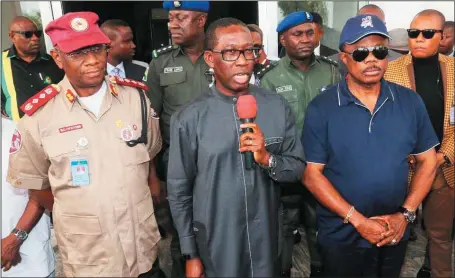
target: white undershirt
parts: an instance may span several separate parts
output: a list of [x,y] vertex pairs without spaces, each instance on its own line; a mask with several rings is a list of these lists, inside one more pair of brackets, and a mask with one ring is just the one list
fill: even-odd
[[106,93],[107,85],[105,81],[103,81],[101,88],[95,93],[93,95],[85,97],[81,97],[79,96],[78,98],[81,104],[82,104],[91,112],[98,118],[100,110],[104,97]]

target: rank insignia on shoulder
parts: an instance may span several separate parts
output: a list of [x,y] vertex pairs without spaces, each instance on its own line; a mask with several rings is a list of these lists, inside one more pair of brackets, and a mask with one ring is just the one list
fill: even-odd
[[163,54],[170,52],[175,49],[179,47],[175,45],[171,45],[162,48],[156,49],[158,50],[153,50],[152,55],[153,58],[156,58]]
[[323,61],[333,65],[337,67],[338,67],[338,62],[329,58],[325,56],[318,56],[316,57]]
[[274,68],[277,64],[278,63],[274,63],[270,62],[268,65],[263,67],[263,68],[256,71],[254,71],[254,74],[256,79],[260,79],[268,72]]
[[145,91],[148,91],[148,88],[146,84],[145,83],[130,79],[126,78],[119,77],[115,76],[111,76],[110,79],[111,83],[123,85],[133,87],[139,88]]
[[42,90],[26,101],[20,108],[25,114],[29,116],[33,115],[36,110],[41,107],[58,94],[60,90],[59,86],[55,84],[53,84],[46,87]]

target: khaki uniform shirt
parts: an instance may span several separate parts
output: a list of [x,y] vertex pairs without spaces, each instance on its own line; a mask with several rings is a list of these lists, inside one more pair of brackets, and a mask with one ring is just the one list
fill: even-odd
[[[53,210],[55,232],[65,275],[90,277],[99,276],[137,276],[150,270],[157,256],[157,244],[160,238],[156,223],[151,195],[148,185],[149,163],[161,149],[161,139],[158,121],[147,99],[148,143],[128,147],[123,138],[138,138],[142,129],[140,96],[136,88],[120,85],[106,77],[107,91],[104,97],[98,118],[79,102],[73,89],[66,76],[55,88],[60,91],[31,116],[25,116],[18,122],[17,129],[12,146],[7,180],[15,187],[29,189],[45,189],[51,187],[55,200]],[[70,162],[74,157],[83,157],[88,159],[90,184],[82,186],[73,186]],[[46,98],[41,91],[34,98]],[[30,104],[35,104],[32,97]],[[49,90],[43,93],[52,94]]]
[[287,55],[278,62],[278,64],[269,71],[261,78],[259,86],[269,89],[282,95],[289,103],[296,119],[296,127],[300,138],[303,129],[304,119],[307,107],[309,103],[314,97],[318,95],[321,90],[328,86],[339,82],[340,77],[336,63],[324,57],[317,56],[313,56],[313,60],[306,72],[297,67],[292,62]]

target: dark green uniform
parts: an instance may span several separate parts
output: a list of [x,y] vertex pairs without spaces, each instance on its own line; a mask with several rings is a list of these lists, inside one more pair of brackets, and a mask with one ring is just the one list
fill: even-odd
[[189,101],[194,99],[202,93],[206,91],[209,86],[208,72],[209,68],[202,55],[198,58],[194,64],[186,55],[181,47],[177,46],[169,46],[153,51],[153,59],[150,64],[146,80],[149,89],[151,104],[160,117],[160,123],[164,143],[168,146],[170,141],[169,135],[170,121],[171,116],[176,110]]
[[[323,90],[327,86],[333,84],[338,83],[340,79],[337,63],[325,57],[319,56],[313,56],[312,61],[306,73],[294,65],[288,56],[284,56],[274,67],[269,69],[261,78],[260,82],[260,86],[279,93],[287,99],[296,118],[296,127],[300,138],[303,128],[304,119],[308,103]],[[300,184],[294,184],[296,185],[283,187],[281,200],[283,204],[283,233],[281,257],[281,268],[283,272],[289,272],[292,266],[292,253],[295,235],[300,223],[303,222],[305,228],[311,259],[311,266],[321,268],[321,261],[316,242],[316,222],[315,211],[316,201],[312,195],[305,187]]]
[[302,131],[306,109],[310,101],[318,94],[320,90],[329,85],[337,83],[340,79],[337,63],[325,57],[319,56],[313,56],[313,61],[306,72],[293,65],[289,57],[285,56],[280,60],[276,66],[263,75],[260,82],[261,87],[267,88],[280,94],[285,97],[290,104],[296,118],[296,126],[300,136]]
[[[170,123],[171,115],[183,105],[199,96],[209,88],[210,80],[209,68],[202,55],[193,63],[185,54],[182,47],[178,46],[169,46],[153,51],[153,58],[146,73],[144,80],[148,86],[149,90],[151,104],[160,117],[160,127],[163,140],[163,148],[157,159],[157,171],[161,180],[166,181],[170,138]],[[171,253],[173,264],[171,277],[185,277],[185,263],[181,255],[179,239],[173,223],[168,223],[168,225],[162,225],[169,228],[172,236],[171,249]],[[167,211],[165,221],[173,222],[168,210]]]

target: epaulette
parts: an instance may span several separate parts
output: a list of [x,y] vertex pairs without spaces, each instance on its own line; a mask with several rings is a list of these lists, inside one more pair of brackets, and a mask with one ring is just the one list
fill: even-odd
[[153,50],[152,54],[152,58],[156,58],[165,53],[167,53],[173,51],[173,50],[178,48],[178,46],[176,45],[170,45],[172,46],[168,46],[155,50]]
[[337,67],[338,67],[338,62],[329,58],[325,56],[316,56],[316,58],[328,63],[333,65]]
[[268,65],[264,67],[260,70],[254,72],[255,76],[255,78],[260,79],[268,72],[274,68],[278,63],[278,61],[271,60],[269,64]]
[[33,115],[36,110],[41,107],[58,94],[60,90],[59,86],[55,84],[51,84],[43,89],[25,102],[20,108],[25,114],[29,116]]
[[148,88],[146,84],[145,83],[130,79],[126,78],[119,77],[115,76],[110,76],[110,78],[109,78],[111,83],[123,85],[133,87],[139,88],[145,91],[148,91]]

